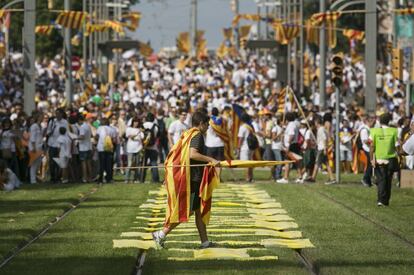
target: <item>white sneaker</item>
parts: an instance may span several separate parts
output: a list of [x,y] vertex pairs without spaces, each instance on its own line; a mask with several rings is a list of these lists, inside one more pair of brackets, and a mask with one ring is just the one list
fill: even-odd
[[160,231],[156,231],[152,233],[152,235],[154,242],[155,242],[158,249],[164,248],[165,240],[167,238],[161,238],[160,233]]
[[276,182],[280,184],[287,184],[290,182],[286,179],[282,178],[276,181]]
[[306,180],[308,178],[308,174],[309,173],[305,172],[302,177],[303,180]]
[[299,178],[295,180],[295,183],[302,184],[304,183],[304,180],[301,178]]

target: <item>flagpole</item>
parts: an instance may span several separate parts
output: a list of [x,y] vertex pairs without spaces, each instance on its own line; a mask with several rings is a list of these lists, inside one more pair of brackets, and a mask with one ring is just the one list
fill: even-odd
[[[71,29],[67,27],[64,30],[64,36],[65,58],[65,66],[66,74],[65,89],[65,93],[67,100],[67,106],[70,106],[72,102],[73,98],[72,77],[72,62],[71,41]],[[70,0],[65,0],[64,3],[64,10],[66,11],[70,11],[71,7],[71,5]]]
[[[87,66],[87,39],[85,35],[86,31],[86,18],[83,23],[83,42],[82,46],[83,50],[83,76],[84,80],[86,80],[87,74],[86,68]],[[82,7],[83,12],[85,13],[87,9],[86,4],[86,0],[83,0]]]

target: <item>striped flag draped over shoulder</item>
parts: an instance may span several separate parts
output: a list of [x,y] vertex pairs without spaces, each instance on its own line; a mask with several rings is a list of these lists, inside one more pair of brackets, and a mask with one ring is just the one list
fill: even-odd
[[73,11],[62,11],[58,16],[56,20],[56,24],[58,24],[66,28],[78,29],[82,28],[83,24],[84,21],[87,16],[87,12]]
[[245,111],[244,108],[237,104],[232,104],[232,126],[233,142],[233,146],[237,146],[238,142],[238,134],[241,123],[241,115],[246,112]]
[[227,125],[227,121],[223,119],[219,119],[217,122],[212,119],[211,118],[209,124],[219,138],[223,141],[224,145],[224,156],[226,160],[229,160],[234,159],[232,142],[228,131]]
[[[190,197],[191,193],[190,180],[190,145],[192,138],[201,132],[196,128],[191,128],[191,129],[183,133],[179,140],[172,148],[165,162],[165,181],[168,197],[168,204],[166,214],[165,226],[175,223],[187,222],[190,214]],[[200,186],[201,210],[204,223],[207,224],[210,216],[211,202],[211,197],[213,190],[218,183],[219,179],[213,167],[207,167],[206,165],[204,172],[202,182]]]

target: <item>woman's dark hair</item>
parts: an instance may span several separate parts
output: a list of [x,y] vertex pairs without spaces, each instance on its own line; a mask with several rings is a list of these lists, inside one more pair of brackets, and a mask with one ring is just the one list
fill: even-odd
[[295,114],[291,112],[287,112],[289,113],[286,113],[285,117],[288,122],[291,122],[295,120]]
[[155,117],[153,113],[149,112],[146,116],[146,121],[149,122],[153,122],[155,119]]
[[218,116],[219,114],[219,110],[215,107],[214,107],[211,112],[212,115],[214,116]]
[[391,119],[392,119],[391,114],[387,113],[385,113],[381,115],[379,119],[380,123],[380,124],[384,125],[388,125],[390,123]]
[[208,123],[209,121],[209,116],[205,113],[203,112],[197,111],[193,114],[192,119],[192,125],[193,127],[197,127],[201,125],[203,123]]
[[251,117],[246,113],[242,113],[244,114],[241,114],[240,118],[243,123],[250,123],[251,119]]

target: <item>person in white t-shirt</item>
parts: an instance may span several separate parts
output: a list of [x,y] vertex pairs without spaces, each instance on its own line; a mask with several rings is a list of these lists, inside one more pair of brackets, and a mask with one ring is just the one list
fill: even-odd
[[[275,161],[282,161],[282,145],[283,131],[282,127],[279,126],[276,122],[271,130],[272,136],[271,143],[271,147]],[[277,165],[274,170],[274,172],[273,176],[275,180],[281,179],[282,175],[282,165]]]
[[[127,166],[130,167],[136,167],[140,165],[142,157],[144,157],[139,154],[142,152],[143,146],[142,142],[144,137],[144,134],[140,128],[140,122],[138,118],[133,118],[130,126],[126,130],[126,136],[127,140],[126,149],[128,163]],[[131,173],[131,169],[127,169],[125,176],[125,182],[128,183],[130,182]],[[138,181],[139,177],[139,170],[134,168],[134,182]]]
[[171,124],[168,129],[169,148],[172,148],[174,144],[176,144],[181,136],[182,133],[189,129],[188,125],[185,122],[185,121],[187,117],[187,113],[183,111],[180,114],[179,119],[171,123]]
[[98,182],[103,183],[103,178],[104,172],[106,175],[106,183],[112,182],[113,170],[113,149],[111,150],[105,151],[104,145],[106,137],[108,136],[111,138],[113,147],[115,145],[116,135],[117,135],[113,128],[109,126],[109,120],[106,118],[101,118],[101,126],[99,126],[96,133],[97,147],[98,154],[100,163],[99,175]]
[[[28,146],[29,152],[36,153],[34,152],[39,152],[43,150],[43,139],[42,130],[40,126],[40,122],[41,123],[43,119],[43,115],[40,113],[36,113],[33,117],[33,122],[29,129],[30,135],[29,143]],[[40,154],[36,159],[32,161],[30,168],[30,183],[35,185],[36,181],[36,176],[40,166],[42,162],[42,158]]]
[[367,161],[367,166],[365,170],[364,175],[361,181],[362,184],[367,187],[371,187],[372,185],[372,166],[369,160],[370,158],[370,143],[369,139],[370,133],[370,128],[374,126],[375,122],[375,118],[367,115],[363,117],[363,124],[359,127],[358,132],[359,138],[361,142],[362,148],[362,150],[366,157]]
[[[251,120],[250,116],[246,113],[243,113],[240,118],[242,123],[239,128],[238,137],[238,155],[240,160],[252,160],[253,156],[253,151],[249,149],[248,141],[248,137],[250,133],[250,132],[254,131],[251,126],[247,125]],[[252,182],[253,180],[253,168],[247,168],[246,181],[248,182]]]
[[57,145],[59,149],[59,153],[58,164],[62,170],[62,183],[68,183],[68,165],[72,155],[71,148],[72,150],[72,141],[68,135],[67,134],[67,129],[64,127],[59,128],[59,130],[60,134],[56,141],[56,145]]
[[56,118],[51,119],[48,124],[46,133],[47,137],[48,152],[49,156],[49,161],[50,181],[53,183],[57,183],[59,179],[60,169],[56,162],[53,161],[53,158],[59,157],[59,151],[58,146],[56,142],[59,135],[59,128],[64,127],[68,132],[68,123],[65,118],[65,110],[58,108],[55,113]]
[[79,143],[79,158],[81,163],[82,175],[82,182],[87,182],[92,180],[92,139],[91,141],[92,135],[92,131],[90,126],[85,120],[83,115],[79,114],[78,116],[79,134],[78,139]]
[[[206,151],[206,155],[220,161],[224,160],[224,143],[222,139],[218,136],[216,132],[210,124],[207,130],[205,141]],[[211,123],[212,123],[218,127],[222,128],[223,122],[224,124],[223,118],[219,117],[219,113],[218,109],[214,107],[211,113],[212,115],[210,119],[211,119]]]
[[[299,178],[295,181],[298,183],[303,183],[302,175],[301,164],[300,160],[293,159],[291,156],[296,155],[300,155],[301,151],[300,145],[298,143],[299,132],[298,123],[296,120],[295,114],[291,112],[287,112],[285,116],[287,123],[284,133],[283,140],[283,149],[285,153],[286,157],[292,160],[296,160],[296,164]],[[278,180],[277,183],[281,183],[284,184],[289,183],[290,164],[289,163],[285,165],[284,177]]]

